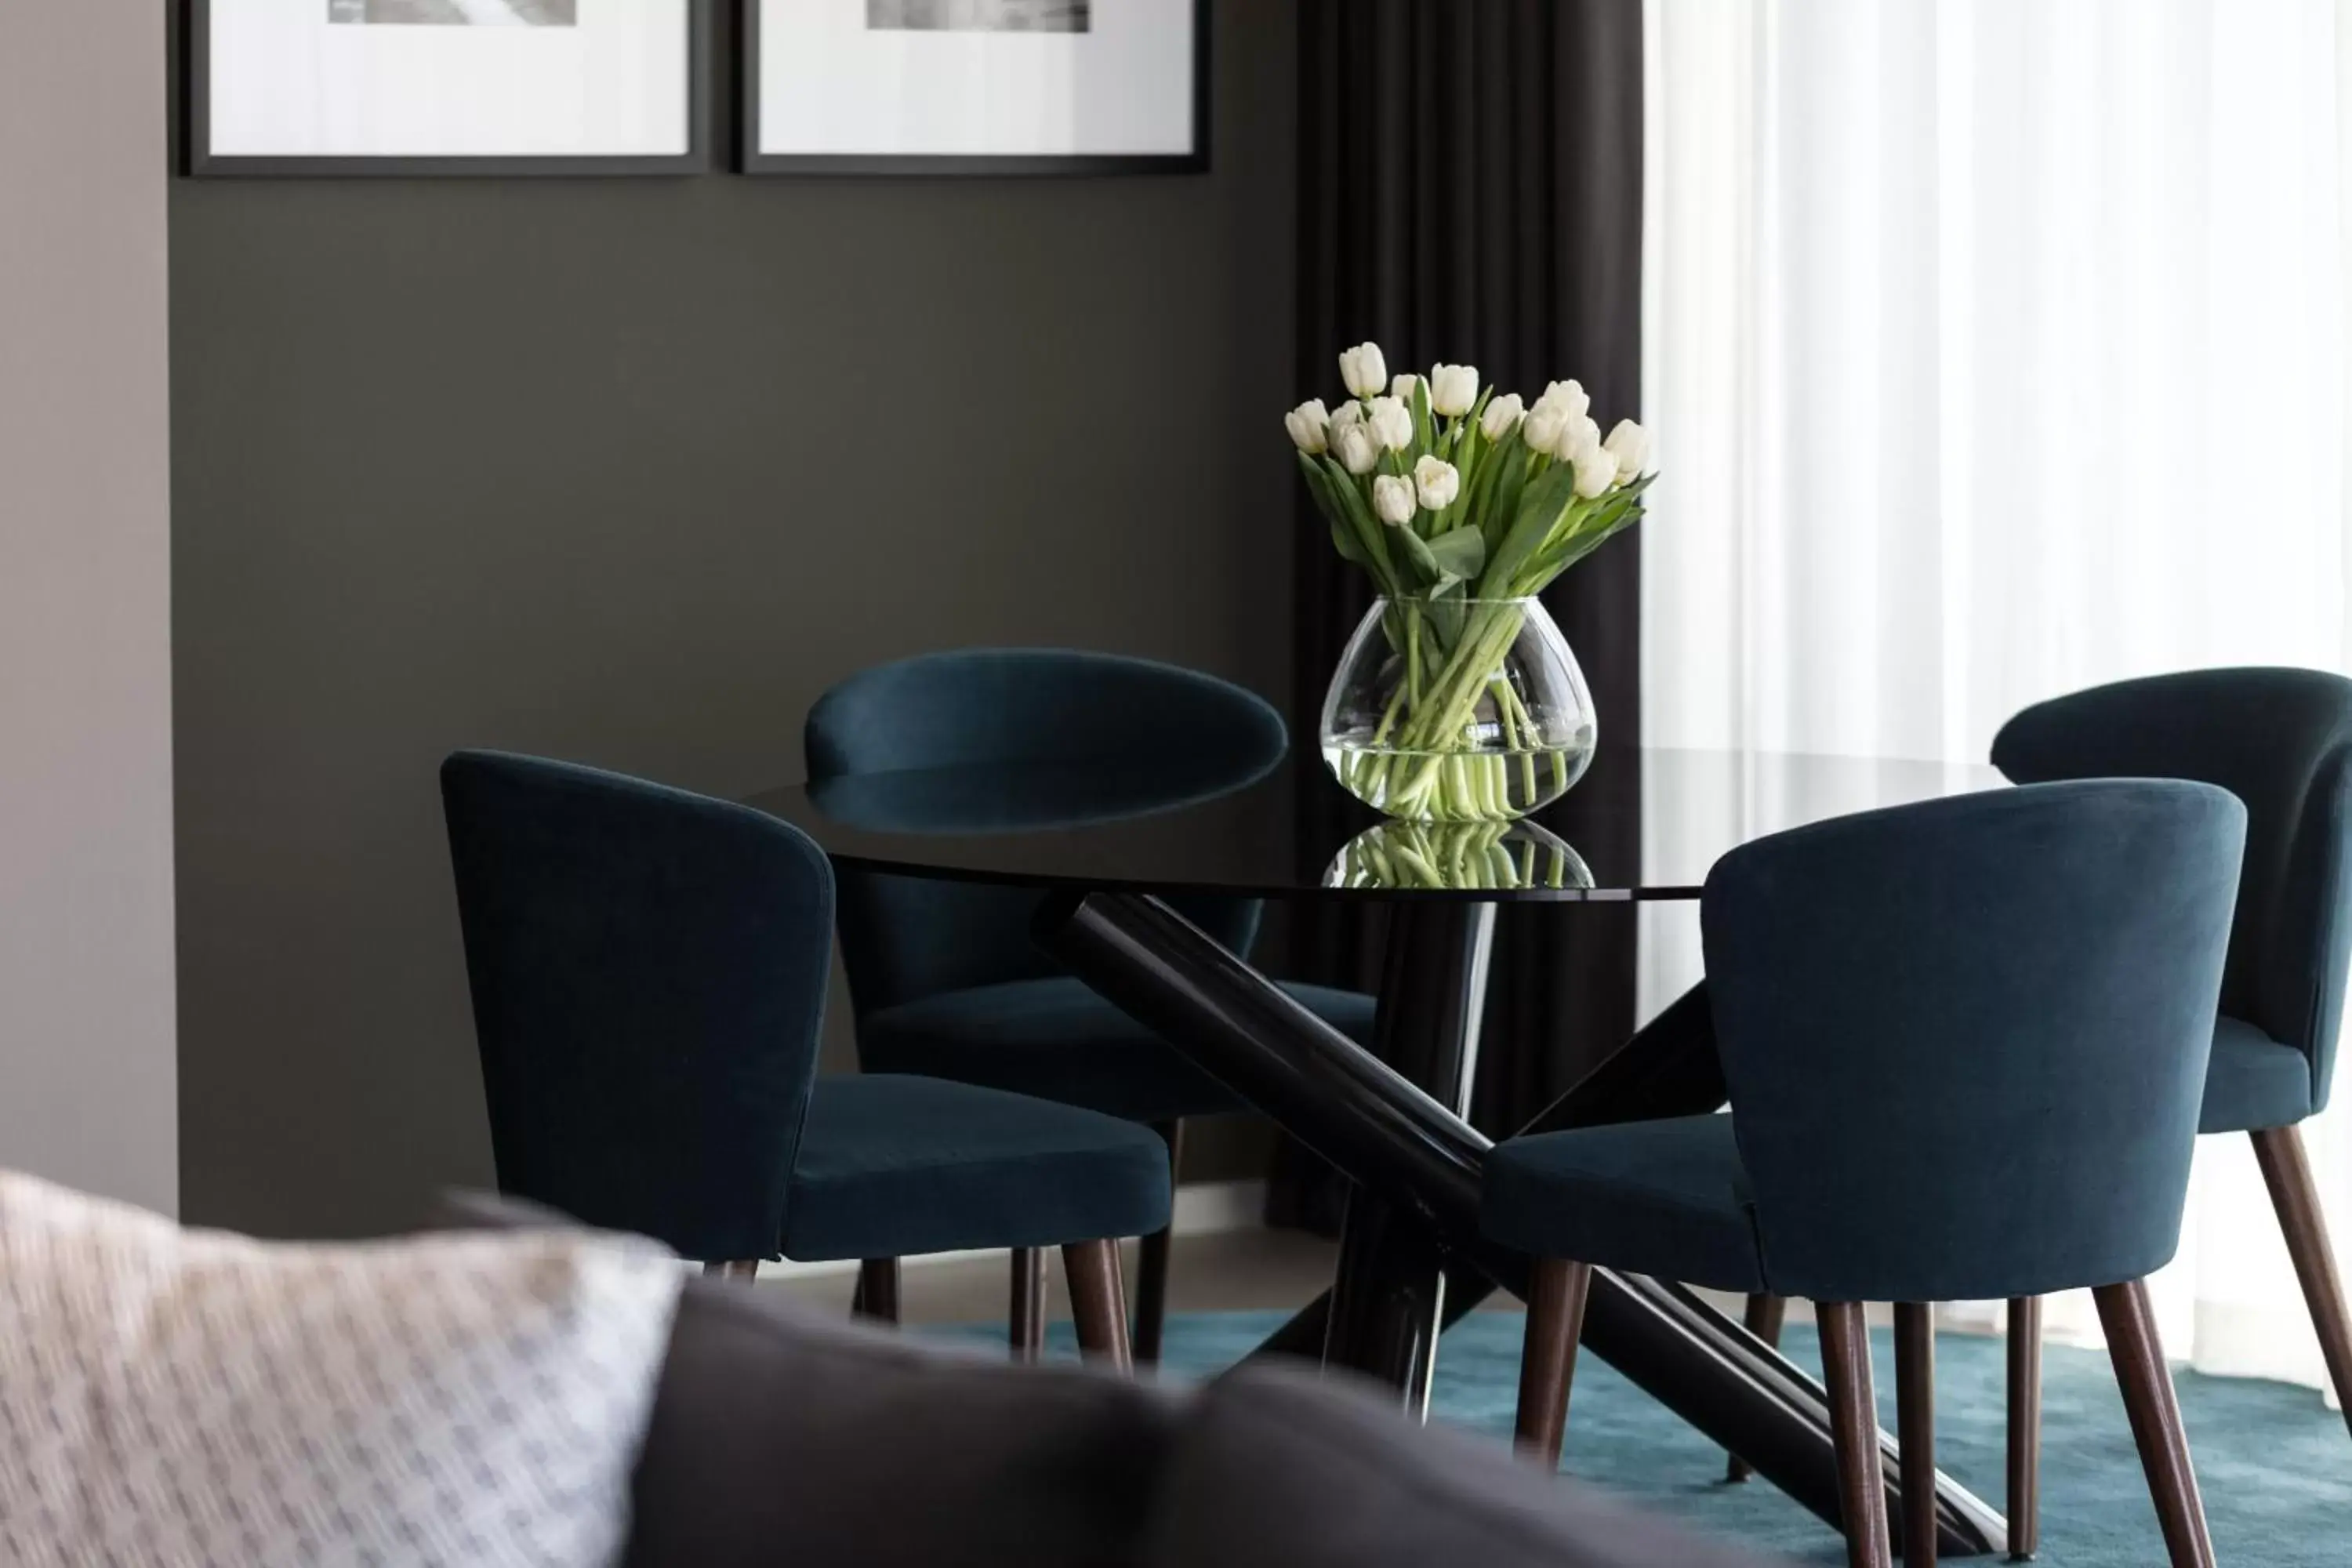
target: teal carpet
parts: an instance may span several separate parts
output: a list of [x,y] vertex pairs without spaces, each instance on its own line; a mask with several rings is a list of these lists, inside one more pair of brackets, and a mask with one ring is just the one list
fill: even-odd
[[[2176,1376],[2219,1560],[2227,1568],[2339,1568],[2352,1564],[2352,1442],[2343,1419],[2309,1390],[2260,1381],[2211,1378],[2183,1371]],[[1839,1538],[1768,1483],[1724,1484],[1720,1451],[1594,1357],[1579,1364],[1563,1466],[1568,1472],[1700,1531],[1777,1552],[1801,1563],[1843,1563]],[[2053,1346],[2046,1349],[2042,1563],[2055,1568],[2147,1568],[2165,1556],[2120,1400],[2105,1353]],[[2000,1339],[1952,1334],[1937,1341],[1937,1454],[1943,1468],[1997,1508],[2002,1507],[2005,1442],[2004,1351]],[[1433,1408],[1438,1418],[1507,1440],[1514,1408],[1521,1320],[1516,1313],[1474,1315],[1444,1339]],[[1172,1375],[1204,1378],[1228,1366],[1284,1319],[1278,1312],[1182,1315],[1169,1325],[1166,1367]],[[1875,1349],[1885,1422],[1893,1426],[1892,1350],[1882,1330]],[[1820,1364],[1811,1327],[1790,1323],[1787,1348],[1801,1366]],[[1055,1347],[1069,1354],[1068,1323],[1053,1324]],[[1002,1332],[973,1329],[971,1336],[1000,1339]]]

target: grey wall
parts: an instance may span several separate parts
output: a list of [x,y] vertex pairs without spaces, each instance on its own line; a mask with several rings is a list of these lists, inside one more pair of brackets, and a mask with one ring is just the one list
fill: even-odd
[[1274,416],[1291,401],[1291,7],[1220,0],[1215,173],[1204,177],[1011,181],[176,182],[172,191],[184,1180],[191,1216],[277,1232],[358,1232],[406,1221],[437,1183],[486,1180],[489,1163],[433,773],[449,748],[482,743],[583,760],[725,795],[797,777],[799,720],[825,685],[865,664],[932,647],[985,642],[1080,645],[1178,659],[1276,694],[1285,689],[1290,467]]
[[145,5],[0,4],[0,1163],[170,1211],[178,1188],[174,1087],[163,28]]

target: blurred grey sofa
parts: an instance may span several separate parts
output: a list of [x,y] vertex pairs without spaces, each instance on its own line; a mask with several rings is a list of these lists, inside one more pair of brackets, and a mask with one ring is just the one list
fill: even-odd
[[[635,1480],[630,1568],[774,1564],[906,1568],[1423,1568],[1456,1563],[1487,1568],[1760,1568],[1760,1559],[1694,1539],[1528,1468],[1495,1443],[1406,1423],[1376,1401],[1304,1368],[1245,1367],[1192,1393],[1173,1393],[1073,1367],[1026,1367],[814,1315],[755,1286],[696,1279],[684,1293]],[[486,1200],[456,1200],[449,1224],[499,1226],[550,1223],[551,1216]]]

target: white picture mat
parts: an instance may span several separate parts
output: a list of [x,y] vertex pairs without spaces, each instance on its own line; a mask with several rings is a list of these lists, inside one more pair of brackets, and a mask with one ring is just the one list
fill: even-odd
[[1195,8],[1193,0],[1093,0],[1090,31],[1067,33],[874,29],[866,25],[866,0],[760,0],[759,153],[786,155],[1184,155],[1195,151]]
[[210,0],[209,150],[214,155],[263,157],[678,156],[693,150],[689,0],[580,0],[575,26],[401,26],[331,24],[327,0]]

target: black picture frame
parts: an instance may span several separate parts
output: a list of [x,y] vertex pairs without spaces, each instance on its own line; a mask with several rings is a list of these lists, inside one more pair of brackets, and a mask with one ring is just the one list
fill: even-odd
[[182,42],[186,71],[184,94],[185,174],[195,178],[364,178],[683,176],[712,173],[717,167],[714,8],[721,0],[687,0],[689,146],[685,153],[636,155],[463,156],[245,155],[215,153],[211,148],[211,0],[188,0]]
[[1192,150],[1188,153],[1159,154],[839,154],[763,153],[760,150],[761,0],[740,0],[738,94],[738,170],[749,175],[958,176],[1063,176],[1205,174],[1211,168],[1213,78],[1212,0],[1193,0]]

